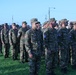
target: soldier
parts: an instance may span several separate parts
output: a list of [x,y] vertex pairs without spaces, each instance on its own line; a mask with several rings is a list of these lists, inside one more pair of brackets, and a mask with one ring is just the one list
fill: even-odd
[[[71,64],[71,54],[72,50],[70,44],[68,46],[68,63]],[[73,22],[69,22],[71,23],[68,25],[68,34],[73,28]]]
[[49,27],[44,31],[43,36],[44,40],[45,52],[46,66],[46,75],[55,75],[54,69],[57,65],[58,59],[57,55],[58,57],[58,47],[57,36],[57,34],[58,36],[57,31],[54,27],[55,27],[55,23],[52,23],[50,19],[49,23]]
[[36,18],[35,18],[31,20],[32,29],[31,29],[26,32],[25,39],[25,43],[26,49],[29,55],[29,61],[30,71],[30,75],[38,75],[38,72],[40,67],[41,57],[43,46],[43,40],[42,33],[39,29],[38,31],[37,24],[39,23]]
[[0,53],[2,53],[2,46],[1,35],[2,26],[0,24]]
[[4,58],[10,57],[9,56],[9,34],[8,25],[9,24],[5,23],[1,32],[1,38],[2,44],[4,48]]
[[45,21],[43,24],[42,28],[42,32],[44,32],[44,31],[48,26],[48,21]]
[[27,26],[27,22],[25,21],[23,22],[22,23],[22,28],[19,29],[18,33],[18,37],[20,41],[20,62],[24,63],[26,61],[27,63],[28,59],[28,53],[26,52],[25,43],[25,34],[28,29]]
[[55,23],[55,27],[53,27],[57,30],[59,30],[59,26],[58,23]]
[[73,26],[73,22],[70,22],[69,26],[68,27],[68,32],[70,32],[72,30]]
[[12,28],[9,32],[9,39],[11,47],[12,55],[13,60],[17,60],[18,58],[17,59],[18,55],[18,44],[17,46],[18,42],[18,38],[17,37],[18,33],[18,29],[16,29],[16,24],[14,22],[12,25]]
[[71,64],[73,69],[76,69],[76,22],[74,22],[73,25],[73,29],[70,31],[69,35],[70,39],[70,43],[72,50],[72,64]]
[[68,24],[68,20],[66,19],[62,19],[60,22],[61,28],[58,32],[58,37],[60,50],[59,52],[60,54],[60,65],[61,71],[64,75],[65,74],[67,73],[68,59],[68,29],[66,27]]

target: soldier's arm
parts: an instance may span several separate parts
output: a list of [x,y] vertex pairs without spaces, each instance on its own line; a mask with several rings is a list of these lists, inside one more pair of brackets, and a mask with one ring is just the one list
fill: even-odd
[[9,43],[12,44],[12,31],[10,29],[9,34]]
[[71,30],[69,33],[69,44],[72,44],[73,42],[73,35]]
[[18,32],[18,35],[17,36],[19,40],[20,40],[22,33],[21,28]]
[[28,54],[31,54],[31,46],[29,45],[31,45],[30,41],[31,43],[30,32],[29,30],[28,30],[25,35],[25,44],[26,52],[27,50]]
[[1,32],[1,39],[2,43],[4,43],[4,39],[3,30]]
[[41,30],[41,43],[42,51],[44,51],[43,42],[43,32]]
[[48,34],[49,36],[48,31],[47,29],[45,32],[44,30],[43,37],[44,48],[47,49],[48,49],[48,44],[49,40],[48,42],[49,37]]
[[58,32],[58,44],[61,45],[63,44],[61,44],[62,40],[62,33],[60,29]]

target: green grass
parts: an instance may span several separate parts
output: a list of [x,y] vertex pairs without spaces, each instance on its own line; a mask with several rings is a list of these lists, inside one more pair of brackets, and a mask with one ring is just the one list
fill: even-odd
[[[3,55],[0,54],[0,75],[29,75],[29,68],[28,63],[24,63],[24,64],[19,63],[19,60],[14,61],[10,58],[4,59]],[[41,68],[39,74],[40,75],[45,75],[45,63],[43,59],[42,58],[41,64]],[[69,71],[67,75],[76,75],[76,70],[71,69],[71,67],[67,68],[69,69]],[[62,75],[59,69],[57,68],[55,71],[57,75]]]

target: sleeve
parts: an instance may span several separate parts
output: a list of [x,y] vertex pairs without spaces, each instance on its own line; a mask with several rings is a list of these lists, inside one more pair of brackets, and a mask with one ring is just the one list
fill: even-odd
[[22,34],[21,28],[18,32],[18,36],[17,34],[18,39],[20,39]]
[[30,31],[27,31],[25,35],[25,44],[26,50],[28,53],[29,55],[31,52],[31,40],[30,35]]
[[49,40],[48,42],[49,37],[48,30],[46,30],[45,32],[44,30],[43,36],[43,40],[44,48],[48,49],[48,44]]
[[12,30],[10,30],[9,33],[9,43],[13,44],[12,43]]
[[42,53],[44,51],[44,47],[43,40],[43,32],[41,30],[41,45],[42,49],[41,47]]
[[58,44],[61,45],[62,45],[62,33],[60,29],[58,32]]
[[4,44],[4,38],[3,29],[1,32],[1,40]]
[[73,42],[73,35],[71,30],[69,33],[69,44],[72,44]]

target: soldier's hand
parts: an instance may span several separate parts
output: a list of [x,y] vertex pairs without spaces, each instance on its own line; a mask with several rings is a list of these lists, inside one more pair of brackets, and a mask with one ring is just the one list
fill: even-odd
[[34,57],[33,56],[30,52],[29,57],[30,58]]
[[13,45],[11,42],[10,45]]
[[2,44],[4,44],[4,42],[2,40]]

